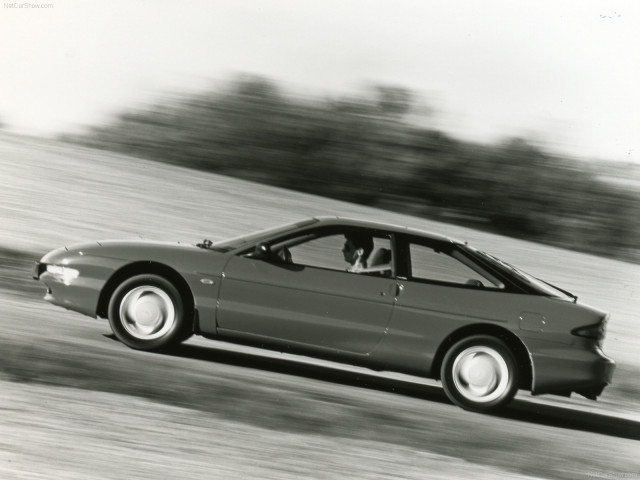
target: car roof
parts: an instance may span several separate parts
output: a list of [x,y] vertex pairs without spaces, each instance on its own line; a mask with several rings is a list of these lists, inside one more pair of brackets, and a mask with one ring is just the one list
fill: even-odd
[[437,241],[460,244],[464,243],[452,238],[442,235],[422,230],[404,226],[358,219],[336,216],[317,216],[313,218],[319,222],[314,225],[319,224],[329,226],[350,226],[389,231],[417,236]]

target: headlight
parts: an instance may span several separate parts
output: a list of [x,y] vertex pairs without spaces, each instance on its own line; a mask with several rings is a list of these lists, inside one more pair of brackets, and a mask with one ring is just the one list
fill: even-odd
[[75,279],[79,276],[79,271],[75,269],[68,267],[56,265],[47,265],[46,271],[51,274],[63,283],[68,285]]

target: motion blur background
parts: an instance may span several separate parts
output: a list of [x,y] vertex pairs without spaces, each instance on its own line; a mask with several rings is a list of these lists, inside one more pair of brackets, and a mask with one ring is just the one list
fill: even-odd
[[640,6],[633,1],[539,2],[517,5],[506,1],[466,2],[313,1],[171,2],[83,2],[67,0],[49,3],[5,3],[0,13],[0,60],[4,66],[0,82],[0,121],[7,131],[41,135],[329,197],[390,209],[631,261],[638,262],[640,161],[638,154],[640,59],[633,46],[640,44]]

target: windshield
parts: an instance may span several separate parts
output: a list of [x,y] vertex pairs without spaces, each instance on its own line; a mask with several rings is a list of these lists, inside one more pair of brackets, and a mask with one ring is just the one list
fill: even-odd
[[211,248],[215,250],[226,252],[259,241],[260,239],[278,235],[289,231],[315,223],[317,219],[314,218],[286,224],[266,229],[236,237],[225,241],[214,244]]
[[493,256],[487,253],[473,249],[475,253],[480,255],[494,265],[502,270],[507,270],[512,275],[517,277],[521,281],[526,283],[545,295],[562,298],[567,297],[571,298],[575,300],[577,298],[568,292],[553,286]]

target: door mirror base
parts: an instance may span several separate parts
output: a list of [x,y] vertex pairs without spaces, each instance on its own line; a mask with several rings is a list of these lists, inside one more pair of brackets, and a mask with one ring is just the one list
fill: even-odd
[[252,255],[253,258],[262,259],[267,258],[272,255],[270,254],[272,253],[271,248],[269,244],[265,242],[261,242],[256,246],[254,251]]

